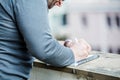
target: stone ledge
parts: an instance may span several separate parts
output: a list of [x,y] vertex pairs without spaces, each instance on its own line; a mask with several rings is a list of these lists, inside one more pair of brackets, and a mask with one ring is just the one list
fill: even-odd
[[116,54],[103,53],[99,52],[92,52],[92,54],[99,54],[100,56],[99,58],[86,63],[80,65],[76,67],[71,66],[63,67],[64,68],[55,67],[48,65],[47,65],[44,63],[38,60],[35,60],[33,66],[34,64],[34,67],[42,68],[47,69],[58,71],[65,72],[72,74],[76,74],[78,77],[85,76],[90,77],[95,79],[104,80],[109,80],[107,79],[114,80],[120,80],[120,63],[119,65],[120,59],[120,55]]

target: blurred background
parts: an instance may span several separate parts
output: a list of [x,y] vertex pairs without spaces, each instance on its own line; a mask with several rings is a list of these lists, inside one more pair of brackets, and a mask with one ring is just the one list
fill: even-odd
[[59,40],[72,39],[77,37],[78,39],[81,38],[85,39],[88,43],[92,46],[93,50],[104,52],[106,52],[120,54],[120,0],[65,0],[62,6],[63,7],[55,7],[49,11],[49,14],[50,24],[53,34],[55,37],[55,38]]

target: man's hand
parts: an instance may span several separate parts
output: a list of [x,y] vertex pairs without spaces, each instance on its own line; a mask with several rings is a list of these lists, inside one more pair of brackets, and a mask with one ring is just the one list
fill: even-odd
[[76,38],[73,42],[73,40],[66,40],[64,44],[64,46],[71,48],[73,52],[75,57],[75,61],[76,61],[86,58],[89,54],[91,50],[91,46],[83,39],[77,40]]

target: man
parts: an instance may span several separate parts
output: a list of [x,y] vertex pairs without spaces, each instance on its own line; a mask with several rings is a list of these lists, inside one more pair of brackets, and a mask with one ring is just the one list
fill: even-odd
[[61,0],[14,0],[0,0],[0,80],[26,80],[29,78],[29,74],[32,67],[33,60],[32,56],[33,56],[40,60],[55,66],[61,67],[69,65],[75,61],[76,61],[87,56],[90,51],[90,48],[88,44],[83,40],[78,41],[78,43],[74,42],[70,43],[73,44],[69,47],[66,47],[60,44],[52,37],[51,32],[49,25],[48,18],[48,8],[50,9],[54,6],[61,6],[62,2]]

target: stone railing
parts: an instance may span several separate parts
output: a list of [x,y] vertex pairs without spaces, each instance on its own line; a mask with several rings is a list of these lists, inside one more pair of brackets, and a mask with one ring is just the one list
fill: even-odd
[[34,62],[34,66],[31,72],[31,75],[30,80],[120,80],[120,55],[116,54],[105,53],[97,52],[92,52],[92,54],[98,54],[100,57],[96,59],[80,65],[75,67],[73,66],[69,66],[62,68],[55,67],[46,65],[46,64],[42,62],[37,60]]

